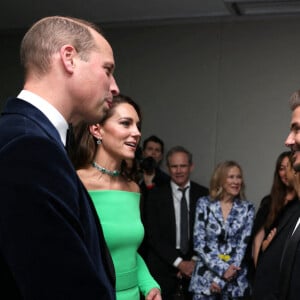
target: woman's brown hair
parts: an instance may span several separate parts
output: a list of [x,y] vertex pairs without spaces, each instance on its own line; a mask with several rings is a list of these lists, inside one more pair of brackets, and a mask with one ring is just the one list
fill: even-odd
[[[74,146],[70,151],[69,155],[74,166],[76,170],[88,167],[93,161],[96,153],[97,143],[96,138],[91,135],[89,129],[89,124],[82,122],[75,126],[74,127]],[[112,104],[110,108],[105,115],[100,121],[99,119],[99,124],[102,125],[115,113],[115,109],[118,105],[123,103],[127,103],[133,106],[137,113],[139,117],[140,121],[139,126],[141,126],[141,112],[138,104],[129,97],[122,94],[118,94],[120,95],[114,96]],[[121,173],[126,179],[132,180],[135,176],[136,168],[136,163],[134,160],[133,166],[129,171],[124,159],[121,166]]]

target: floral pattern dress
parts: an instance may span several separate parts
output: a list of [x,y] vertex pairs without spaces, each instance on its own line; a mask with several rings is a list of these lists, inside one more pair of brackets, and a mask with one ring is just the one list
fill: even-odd
[[[232,208],[225,222],[223,218],[220,201],[216,200],[211,200],[208,196],[200,198],[197,202],[194,232],[194,250],[197,252],[198,258],[191,280],[190,287],[190,291],[194,293],[194,299],[229,299],[236,299],[250,293],[250,287],[247,278],[247,267],[243,263],[243,259],[250,239],[255,212],[254,204],[246,200],[234,199]],[[242,267],[233,281],[227,282],[221,277],[231,264]],[[219,285],[222,290],[221,294],[214,294],[209,290],[213,281]]]

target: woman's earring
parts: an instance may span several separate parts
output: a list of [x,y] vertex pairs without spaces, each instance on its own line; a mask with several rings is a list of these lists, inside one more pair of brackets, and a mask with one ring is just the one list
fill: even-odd
[[96,145],[101,145],[102,141],[100,138],[98,138],[96,143],[98,144]]

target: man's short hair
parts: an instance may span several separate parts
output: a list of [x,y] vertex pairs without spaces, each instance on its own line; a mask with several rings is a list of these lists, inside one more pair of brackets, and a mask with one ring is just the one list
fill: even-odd
[[160,144],[161,148],[162,155],[164,152],[164,143],[161,139],[154,135],[149,136],[147,139],[144,140],[143,145],[143,149],[144,151],[147,146],[148,142],[154,142]]
[[49,71],[51,67],[51,59],[53,55],[58,52],[63,45],[71,44],[76,50],[81,59],[87,61],[91,50],[96,49],[96,44],[91,32],[91,28],[101,34],[100,29],[94,24],[80,19],[68,17],[56,16],[50,16],[37,21],[26,33],[21,43],[20,56],[21,62],[24,68],[25,77],[31,72],[35,72],[35,74],[42,75]]
[[290,98],[289,102],[290,108],[292,111],[296,109],[296,108],[300,106],[300,90],[296,90],[298,91],[294,92]]
[[193,161],[192,153],[187,150],[187,149],[182,146],[176,146],[172,147],[167,153],[166,158],[167,165],[169,166],[169,160],[168,162],[169,157],[173,155],[175,153],[184,153],[188,156],[188,160],[190,165],[194,162]]

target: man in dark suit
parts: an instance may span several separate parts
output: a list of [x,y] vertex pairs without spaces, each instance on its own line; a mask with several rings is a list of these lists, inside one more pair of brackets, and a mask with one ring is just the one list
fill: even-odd
[[255,300],[259,300],[276,299],[276,294],[278,297],[278,287],[280,287],[279,281],[280,275],[281,256],[284,250],[286,242],[295,226],[295,221],[298,220],[300,211],[300,203],[298,199],[295,199],[288,202],[276,222],[276,231],[275,235],[269,234],[265,242],[269,243],[265,249],[260,252],[258,261],[254,275],[254,279],[252,297]]
[[[140,208],[141,212],[141,218],[144,225],[146,221],[145,218],[145,208],[149,191],[156,189],[165,184],[169,182],[170,176],[162,170],[161,170],[160,166],[162,162],[164,153],[164,142],[160,138],[155,135],[152,135],[144,140],[143,145],[141,152],[142,156],[142,160],[140,161],[140,165],[141,177],[139,183],[141,194]],[[146,237],[145,237],[139,249],[140,255],[146,260],[147,256],[147,252]]]
[[[281,264],[279,285],[279,296],[275,299],[294,300],[299,299],[300,295],[300,287],[299,283],[300,271],[300,215],[294,219],[294,223],[287,237],[281,259]],[[295,188],[299,198],[300,194],[300,186],[299,182],[300,168],[300,90],[299,90],[292,94],[290,101],[290,107],[292,112],[290,128],[290,132],[285,142],[286,146],[290,148],[292,152],[293,167],[296,172],[294,182]]]
[[143,143],[142,154],[143,159],[141,163],[142,178],[139,183],[143,197],[146,198],[149,190],[150,190],[164,184],[170,180],[169,175],[164,172],[160,167],[163,160],[164,150],[164,143],[158,136],[152,135],[145,139]]
[[119,92],[113,76],[114,60],[111,47],[94,25],[81,20],[56,16],[44,18],[33,25],[24,36],[21,46],[21,58],[25,71],[25,87],[17,97],[8,100],[0,119],[0,252],[0,274],[1,282],[0,299],[60,300],[105,299],[110,300],[115,299],[113,265],[104,240],[102,230],[93,206],[68,157],[65,146],[68,123],[75,124],[82,120],[92,123],[98,122],[108,108],[113,96]]
[[[148,251],[147,260],[150,271],[161,287],[162,291],[162,298],[165,300],[173,299],[179,288],[181,288],[181,292],[187,299],[191,299],[191,295],[188,291],[189,280],[192,274],[195,264],[196,255],[193,249],[193,232],[196,202],[201,197],[208,194],[208,189],[190,180],[190,175],[194,167],[192,160],[192,154],[187,150],[179,145],[167,151],[167,165],[171,179],[169,183],[159,187],[149,193],[146,205],[146,231]],[[187,212],[185,218],[182,213],[185,209],[181,205],[187,203]],[[187,226],[182,227],[184,218],[187,222]]]

